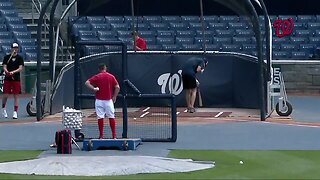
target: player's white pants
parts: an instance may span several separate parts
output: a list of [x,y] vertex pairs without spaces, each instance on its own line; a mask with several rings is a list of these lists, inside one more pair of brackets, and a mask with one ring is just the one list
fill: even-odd
[[105,117],[110,118],[115,118],[115,113],[114,115],[115,110],[114,109],[114,105],[112,100],[100,100],[96,99],[95,104],[95,108],[97,116],[98,119],[105,118]]

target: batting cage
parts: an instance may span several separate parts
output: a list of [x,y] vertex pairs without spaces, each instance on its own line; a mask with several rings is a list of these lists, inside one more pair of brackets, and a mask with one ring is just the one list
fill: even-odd
[[[56,80],[52,96],[51,113],[62,112],[62,105],[76,108],[83,111],[85,115],[82,130],[87,138],[96,138],[98,134],[98,128],[94,111],[94,94],[84,87],[84,83],[87,79],[98,72],[98,64],[103,63],[108,66],[108,71],[114,75],[120,84],[121,92],[115,104],[117,123],[117,135],[126,138],[141,138],[145,141],[176,141],[177,127],[177,117],[182,116],[183,113],[178,112],[176,107],[181,107],[185,106],[181,76],[181,70],[185,61],[192,57],[198,57],[205,58],[210,62],[204,74],[200,76],[202,100],[203,107],[231,107],[260,109],[260,120],[265,120],[272,111],[270,92],[271,76],[271,40],[270,21],[266,9],[262,0],[212,0],[223,5],[247,20],[255,35],[257,55],[256,57],[244,54],[213,51],[207,51],[206,39],[209,35],[205,33],[205,29],[203,27],[203,51],[151,51],[139,52],[128,50],[125,41],[96,41],[88,40],[75,42],[75,61],[63,68]],[[257,12],[262,12],[264,16],[266,36],[262,35]],[[139,19],[132,12],[132,20],[137,19],[132,25],[132,31],[137,30]],[[263,58],[263,38],[266,38],[266,56]],[[202,0],[200,0],[201,18],[203,23],[203,7]],[[137,4],[132,0],[130,4],[133,12]],[[105,137],[110,137],[110,131],[105,127]],[[74,5],[78,1],[74,0],[69,6]],[[89,51],[97,53],[89,55]],[[40,51],[37,57],[41,57]],[[105,4],[99,1],[100,5]],[[41,37],[37,40],[41,42]]]

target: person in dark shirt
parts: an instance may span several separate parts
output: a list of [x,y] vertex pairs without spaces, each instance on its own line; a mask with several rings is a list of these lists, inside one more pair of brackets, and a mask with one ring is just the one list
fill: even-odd
[[18,113],[17,115],[19,103],[18,95],[21,93],[20,73],[23,69],[24,63],[23,57],[18,54],[19,46],[16,42],[12,44],[11,54],[7,55],[3,58],[3,70],[5,75],[3,88],[2,109],[2,113],[5,118],[9,117],[8,116],[6,109],[6,104],[9,94],[13,94],[14,100],[14,107],[13,118],[16,119],[18,118]]
[[202,73],[207,65],[208,63],[208,61],[202,58],[195,57],[191,57],[193,58],[188,59],[184,66],[183,67],[182,72],[183,88],[185,91],[185,95],[187,106],[187,112],[194,113],[195,111],[194,105],[196,97],[197,87],[199,83],[197,79],[196,78],[196,74],[198,73]]

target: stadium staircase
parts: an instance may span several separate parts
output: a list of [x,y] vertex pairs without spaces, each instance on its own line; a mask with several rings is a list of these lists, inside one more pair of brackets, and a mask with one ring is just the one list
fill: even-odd
[[[46,1],[47,0],[13,0],[16,8],[20,17],[24,18],[23,19],[24,24],[26,24],[28,29],[31,33],[31,37],[36,40],[37,40],[37,29],[38,25],[37,25],[39,17],[39,7],[44,5]],[[48,30],[49,24],[49,13],[50,8],[49,7],[45,17],[44,18],[44,22],[42,26],[42,38],[41,47],[43,55],[43,61],[48,61],[49,59],[49,28]],[[67,59],[67,56],[69,47],[65,46],[59,48],[60,53],[59,51],[58,55],[57,60],[63,61]],[[61,38],[60,40],[64,42]]]

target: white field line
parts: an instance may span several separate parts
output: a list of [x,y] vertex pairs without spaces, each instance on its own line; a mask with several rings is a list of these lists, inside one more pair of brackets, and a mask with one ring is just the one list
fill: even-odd
[[148,107],[143,110],[141,111],[144,112],[145,112],[149,110],[151,108],[149,107]]
[[146,112],[139,117],[142,118],[148,114],[150,113],[148,112]]
[[218,114],[214,116],[216,118],[223,114],[223,112],[219,112]]

